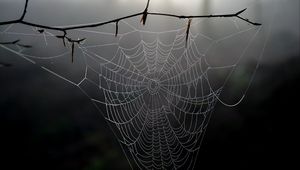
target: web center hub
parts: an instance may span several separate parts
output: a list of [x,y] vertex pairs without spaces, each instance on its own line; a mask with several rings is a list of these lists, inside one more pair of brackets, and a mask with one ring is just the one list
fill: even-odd
[[158,81],[154,80],[150,80],[148,83],[148,89],[150,93],[151,94],[153,94],[157,93],[160,87],[160,85]]

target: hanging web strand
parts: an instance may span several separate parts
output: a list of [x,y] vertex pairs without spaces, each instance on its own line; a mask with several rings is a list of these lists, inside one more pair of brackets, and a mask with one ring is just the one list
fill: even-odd
[[[23,32],[15,22],[9,22],[10,26],[4,29],[0,36],[15,36],[16,40],[0,44],[1,48],[27,60],[53,75],[79,88],[90,99],[107,121],[120,144],[132,168],[147,169],[193,169],[197,158],[200,146],[212,113],[218,101],[227,106],[235,106],[241,102],[245,95],[236,103],[231,105],[222,101],[219,96],[230,77],[260,33],[262,29],[252,25],[242,26],[221,37],[213,38],[197,30],[204,20],[198,20],[194,17],[187,17],[181,16],[181,18],[188,18],[188,25],[184,24],[181,28],[172,30],[156,32],[136,28],[132,22],[125,20],[115,20],[108,25],[108,29],[91,29],[74,25],[65,28],[72,28],[79,35],[87,36],[86,39],[72,39],[66,36],[66,31],[59,35],[50,31],[36,31],[36,25],[25,23],[26,27],[30,27],[29,31]],[[214,56],[212,52],[214,47],[225,44],[228,40],[247,34],[247,41],[235,59],[233,63],[214,66],[208,61]],[[37,38],[38,44],[43,44],[45,48],[43,52],[38,53],[33,49],[18,45],[19,39],[23,42],[27,38]],[[215,85],[213,79],[210,75],[211,72],[228,72],[224,81],[219,85]],[[147,7],[141,21],[146,22],[147,15],[159,15],[155,13],[149,13]],[[73,64],[69,63],[71,54]],[[121,29],[127,26],[127,32]],[[100,41],[95,42],[92,37]],[[60,47],[62,44],[68,48]],[[21,15],[23,20],[25,15]],[[190,18],[194,18],[192,23]],[[164,37],[168,37],[166,41]]]

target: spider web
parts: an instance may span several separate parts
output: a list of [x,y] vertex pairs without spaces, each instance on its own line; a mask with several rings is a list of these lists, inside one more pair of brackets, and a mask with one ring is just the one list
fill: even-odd
[[[261,42],[265,42],[266,37],[261,34],[263,27],[255,27],[232,19],[212,20],[201,19],[193,21],[188,41],[186,43],[186,26],[183,21],[180,28],[172,30],[152,32],[148,29],[137,26],[136,17],[132,20],[120,21],[120,30],[118,36],[114,37],[115,24],[110,24],[100,28],[80,29],[69,33],[74,37],[78,36],[87,38],[87,41],[76,46],[74,57],[75,62],[71,63],[71,53],[70,48],[64,48],[62,42],[55,37],[59,32],[45,30],[42,34],[38,33],[36,28],[15,24],[2,28],[1,36],[2,40],[20,38],[25,43],[32,44],[33,48],[25,48],[13,45],[0,45],[3,48],[39,66],[43,69],[77,87],[85,93],[104,116],[115,135],[132,167],[137,167],[141,169],[193,169],[203,137],[215,106],[218,101],[228,105],[218,97],[228,81],[239,68],[240,64],[246,61],[248,52],[258,44],[261,46],[255,55],[259,59],[264,48]],[[213,34],[202,27],[208,24],[207,21],[222,25],[222,30],[213,30],[218,34]],[[245,94],[249,86],[246,85],[246,89],[243,94]]]

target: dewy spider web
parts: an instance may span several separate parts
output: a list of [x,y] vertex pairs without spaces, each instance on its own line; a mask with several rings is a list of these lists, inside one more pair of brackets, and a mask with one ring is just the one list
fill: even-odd
[[[41,34],[37,33],[37,28],[33,28],[16,24],[5,27],[0,34],[2,38],[20,37],[24,42],[33,42],[33,48],[29,49],[13,45],[0,45],[1,47],[22,57],[52,74],[78,87],[89,97],[103,115],[112,129],[131,165],[140,169],[193,169],[206,128],[217,101],[224,102],[219,99],[219,95],[234,71],[245,56],[249,49],[260,33],[262,27],[247,25],[230,21],[230,25],[243,25],[239,27],[233,27],[234,31],[217,38],[212,38],[198,31],[198,27],[205,19],[192,22],[189,38],[186,45],[186,26],[173,30],[154,32],[137,28],[128,21],[120,21],[120,33],[116,39],[111,31],[115,25],[111,24],[103,28],[79,29],[73,33],[88,38],[84,44],[79,44],[76,49],[74,64],[70,64],[70,50],[61,47],[61,43],[55,36],[56,32],[46,31]],[[219,65],[210,63],[211,56],[219,54],[210,53],[217,47],[226,44],[227,40],[235,41],[239,37],[248,37],[234,57],[227,59],[232,63]],[[226,73],[224,80],[217,83],[209,74],[222,72]],[[100,40],[102,44],[96,44]]]

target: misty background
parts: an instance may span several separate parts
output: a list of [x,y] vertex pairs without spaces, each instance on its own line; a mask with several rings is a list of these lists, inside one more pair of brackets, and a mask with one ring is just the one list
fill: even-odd
[[[292,165],[293,160],[288,155],[292,152],[293,148],[290,143],[292,139],[289,135],[296,124],[290,123],[293,115],[297,114],[297,102],[300,73],[299,42],[299,0],[184,0],[152,0],[149,10],[155,12],[162,12],[187,15],[196,15],[235,12],[245,8],[249,9],[242,15],[252,20],[262,23],[266,28],[264,36],[271,30],[270,37],[253,82],[243,102],[235,108],[229,108],[218,103],[210,121],[208,129],[201,147],[195,169],[212,169],[216,168],[233,169],[245,169],[264,168],[268,169],[281,166],[285,168]],[[15,169],[19,168],[46,169],[93,170],[100,169],[131,169],[117,141],[103,118],[90,101],[78,88],[61,79],[54,76],[39,67],[0,47],[0,62],[11,63],[12,67],[0,67],[0,121],[1,131],[0,144],[1,161],[0,169]],[[145,6],[146,1],[138,0],[91,0],[86,1],[74,0],[30,0],[26,20],[47,25],[69,25],[103,21],[142,11]],[[24,4],[24,0],[0,0],[0,22],[20,17]],[[147,23],[157,23],[148,25],[144,28],[138,22],[131,20],[127,21],[137,24],[138,29],[145,29],[159,31],[179,28],[187,24],[182,21],[150,17]],[[233,103],[240,97],[244,87],[239,86],[239,75],[226,85],[221,97],[225,102]],[[249,54],[248,58],[243,64],[243,69],[251,72],[255,68],[257,56]],[[76,80],[81,65],[70,64],[70,60],[66,60],[63,66],[75,75],[67,74]],[[207,23],[200,26],[202,31],[207,34],[216,32],[222,34],[222,27],[216,27]],[[23,37],[22,41],[37,46],[32,37]],[[0,41],[14,40],[14,36],[5,36],[0,33]],[[65,50],[62,44],[58,44],[53,53]],[[33,53],[40,54],[43,50],[34,50]],[[72,36],[77,37],[76,31]],[[2,31],[7,27],[0,27]],[[99,42],[104,41],[96,38]]]

